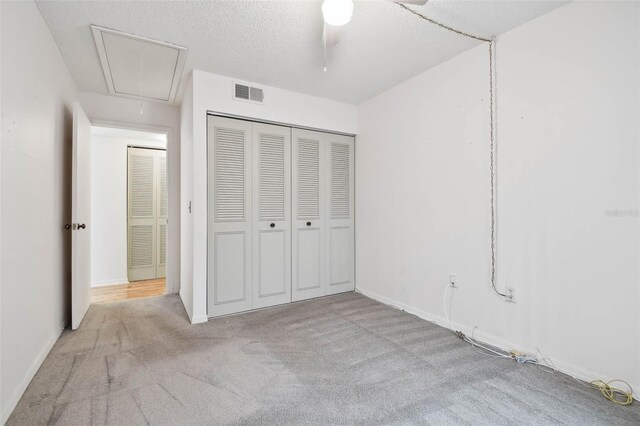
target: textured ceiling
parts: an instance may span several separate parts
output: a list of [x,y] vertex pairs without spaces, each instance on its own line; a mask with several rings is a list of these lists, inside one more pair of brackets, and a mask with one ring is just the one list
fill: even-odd
[[[172,1],[37,1],[38,6],[81,90],[108,93],[89,25],[94,24],[184,46],[189,49],[184,75],[194,68],[249,81],[355,104],[360,103],[385,90],[480,43],[449,32],[420,19],[388,1],[356,1],[352,21],[342,28],[339,45],[328,49],[328,72],[323,72],[323,53],[321,38],[323,24],[319,1],[218,1],[196,2]],[[409,6],[448,25],[483,36],[498,35],[562,5],[565,1],[470,1],[432,0],[424,6]]]

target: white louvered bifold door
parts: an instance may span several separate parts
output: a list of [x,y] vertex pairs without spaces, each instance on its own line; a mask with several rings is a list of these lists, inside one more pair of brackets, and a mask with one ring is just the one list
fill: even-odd
[[291,271],[290,168],[290,137],[291,129],[286,127],[253,123],[253,284],[253,309],[291,302]]
[[292,300],[297,301],[325,295],[324,247],[325,243],[325,205],[323,201],[326,197],[324,183],[326,175],[324,133],[296,129],[292,129],[292,293]]
[[327,210],[326,245],[325,252],[326,294],[332,294],[354,290],[355,286],[354,277],[354,160],[354,137],[326,134],[325,143],[327,158],[326,168],[327,172],[325,182],[328,194],[325,203]]
[[208,267],[207,275],[208,285],[208,316],[218,316],[252,309],[252,212],[251,208],[252,188],[252,135],[250,122],[210,116],[208,122]]
[[157,228],[157,269],[156,278],[162,278],[166,277],[168,222],[167,166],[166,159],[166,151],[156,151],[156,188],[157,220],[156,224]]
[[128,277],[129,281],[135,281],[156,278],[157,270],[157,225],[156,208],[157,210],[155,173],[156,167],[156,151],[148,149],[128,148]]

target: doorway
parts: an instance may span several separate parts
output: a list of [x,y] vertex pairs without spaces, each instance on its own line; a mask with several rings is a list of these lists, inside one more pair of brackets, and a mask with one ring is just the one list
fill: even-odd
[[157,280],[166,278],[167,207],[167,180],[166,149],[129,146],[127,151],[128,157],[128,201],[127,205],[128,215],[127,221],[128,241],[128,278],[129,282],[148,280]]
[[121,128],[92,126],[91,173],[91,214],[93,225],[91,229],[91,303],[100,303],[163,295],[167,292],[166,280],[168,213],[168,193],[166,152],[167,134]]

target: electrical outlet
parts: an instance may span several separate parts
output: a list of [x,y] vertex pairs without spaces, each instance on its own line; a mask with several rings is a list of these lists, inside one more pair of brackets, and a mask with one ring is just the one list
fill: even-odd
[[457,288],[457,275],[452,273],[451,272],[449,279],[449,283],[450,287],[455,288]]
[[506,293],[505,300],[507,302],[514,303],[516,302],[515,291],[513,288],[506,288],[505,295]]

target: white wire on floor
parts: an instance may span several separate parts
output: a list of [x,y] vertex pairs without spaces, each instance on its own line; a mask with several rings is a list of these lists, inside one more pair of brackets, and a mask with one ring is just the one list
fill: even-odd
[[492,354],[480,352],[484,354],[484,355],[501,358],[515,359],[514,356],[505,351],[506,352],[500,352],[484,345],[475,340],[473,337],[470,338],[460,331],[455,329],[450,319],[447,307],[447,298],[448,290],[451,286],[451,284],[447,283],[444,294],[443,301],[444,314],[450,329],[453,332],[459,337],[476,348],[480,348]]
[[[535,365],[542,370],[549,373],[560,373],[569,377],[584,386],[598,389],[605,398],[618,405],[629,405],[633,403],[633,389],[625,380],[614,380],[607,382],[600,380],[596,380],[591,382],[587,382],[561,372],[556,367],[552,360],[541,352],[539,348],[536,348],[536,355],[529,355],[514,351],[507,352],[500,349],[494,349],[478,342],[474,337],[475,327],[472,331],[472,337],[466,336],[462,331],[456,330],[451,321],[447,305],[448,288],[452,287],[450,283],[446,284],[443,299],[443,307],[445,316],[449,329],[460,338],[471,345],[476,350],[483,355],[497,358],[510,359],[522,364],[531,364]],[[622,389],[612,386],[612,383],[622,383],[629,389]],[[478,349],[481,349],[488,352],[483,352]]]

